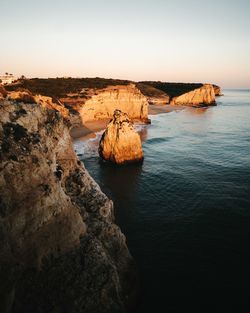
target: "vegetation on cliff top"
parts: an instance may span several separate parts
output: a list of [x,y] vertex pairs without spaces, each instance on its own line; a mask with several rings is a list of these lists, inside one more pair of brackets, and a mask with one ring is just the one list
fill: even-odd
[[127,85],[131,82],[127,80],[109,79],[100,78],[96,77],[97,78],[55,78],[41,79],[43,78],[24,79],[20,80],[18,84],[15,84],[6,86],[7,90],[11,91],[15,90],[20,87],[28,89],[35,94],[39,94],[52,97],[53,98],[57,98],[65,97],[67,93],[76,93],[80,92],[83,88],[93,88],[100,89],[105,88],[112,85]]
[[151,86],[166,93],[167,94],[172,98],[173,97],[180,96],[180,95],[201,87],[204,84],[200,83],[172,83],[156,81],[141,81],[143,82],[138,82],[141,84]]
[[[160,96],[165,93],[171,98],[174,97],[179,96],[202,86],[202,83],[178,83],[155,81],[145,81],[135,82],[127,80],[113,79],[108,79],[96,77],[97,78],[52,78],[44,79],[40,78],[24,79],[19,80],[19,82],[11,85],[6,86],[7,91],[11,91],[16,90],[21,87],[30,90],[34,94],[39,94],[52,97],[53,99],[57,99],[65,97],[69,93],[80,93],[83,89],[87,88],[94,89],[100,89],[105,88],[109,86],[122,85],[127,85],[130,83],[135,83],[137,87],[145,96],[150,97],[155,97]],[[215,84],[214,87],[218,87]]]

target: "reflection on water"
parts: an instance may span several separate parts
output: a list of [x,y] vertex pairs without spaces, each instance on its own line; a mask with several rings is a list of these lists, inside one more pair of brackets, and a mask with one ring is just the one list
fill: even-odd
[[[156,312],[229,312],[250,312],[250,304],[247,311],[240,307],[249,296],[250,286],[249,278],[250,250],[249,246],[250,230],[250,109],[250,91],[225,91],[225,96],[218,99],[218,106],[205,109],[190,109],[152,116],[152,124],[142,129],[143,147],[145,159],[142,165],[129,166],[116,168],[100,162],[96,150],[89,147],[89,142],[76,142],[75,149],[83,151],[82,158],[86,167],[102,188],[115,202],[116,219],[126,236],[130,250],[136,260],[141,274],[144,291],[143,304],[137,313]],[[218,305],[208,309],[207,304],[211,304],[216,300]],[[237,303],[237,307],[233,307],[232,300]]]
[[198,108],[190,107],[191,108],[186,108],[185,111],[187,113],[189,113],[193,115],[201,115],[206,113],[211,112],[211,107],[202,107]]
[[119,220],[126,224],[130,218],[130,208],[128,208],[128,203],[134,202],[133,201],[137,186],[138,182],[138,178],[141,174],[142,168],[141,164],[130,164],[126,166],[114,166],[101,161],[100,160],[99,165],[101,170],[100,173],[100,179],[105,187],[106,192],[114,201],[115,207],[119,207],[120,211]]

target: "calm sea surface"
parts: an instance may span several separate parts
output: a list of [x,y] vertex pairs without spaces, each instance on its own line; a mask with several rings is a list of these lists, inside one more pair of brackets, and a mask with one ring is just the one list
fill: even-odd
[[75,141],[76,150],[89,172],[100,185],[103,191],[114,201],[116,221],[126,235],[129,248],[137,263],[142,282],[142,303],[138,312],[224,312],[250,312],[250,97],[250,90],[224,90],[225,96],[217,99],[217,106],[205,109],[191,109],[151,116],[152,124],[141,129],[145,159],[143,164],[120,167],[116,167],[100,162],[97,152],[98,138],[85,141]]

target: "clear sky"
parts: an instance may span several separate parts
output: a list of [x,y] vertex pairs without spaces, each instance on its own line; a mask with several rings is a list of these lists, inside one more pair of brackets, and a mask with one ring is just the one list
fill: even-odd
[[9,72],[18,75],[23,74],[28,77],[55,77],[60,76],[121,78],[135,80],[152,80],[192,82],[209,82],[216,83],[224,87],[250,88],[250,0],[213,0],[209,1],[185,0],[40,0],[0,0],[0,73]]

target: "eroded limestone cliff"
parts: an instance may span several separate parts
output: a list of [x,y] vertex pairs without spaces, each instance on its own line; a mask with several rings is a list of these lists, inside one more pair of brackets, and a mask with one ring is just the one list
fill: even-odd
[[122,164],[135,162],[139,162],[143,160],[143,154],[140,136],[135,130],[132,123],[127,114],[122,112],[119,110],[115,110],[113,115],[113,119],[111,120],[102,136],[99,146],[99,153],[102,158],[107,161],[110,161],[116,164]]
[[214,105],[215,103],[215,94],[213,86],[210,84],[205,84],[201,87],[193,90],[189,92],[183,94],[179,96],[175,97],[172,98],[170,104],[175,105],[184,105],[195,106],[210,105]]
[[74,152],[68,129],[60,113],[53,109],[44,108],[38,104],[18,102],[1,93],[0,110],[0,158],[1,162],[0,193],[0,274],[1,281],[0,296],[0,312],[7,312],[11,307],[13,312],[124,312],[131,301],[136,283],[134,264],[126,245],[125,237],[113,221],[113,204],[90,176]]
[[110,86],[106,88],[101,90],[97,90],[95,95],[93,95],[88,99],[86,101],[79,111],[83,123],[89,121],[107,118],[112,118],[114,110],[118,109],[123,112],[128,114],[129,118],[145,122],[148,122],[148,103],[146,98],[133,83],[128,85],[114,86]]
[[14,91],[17,94],[24,91],[29,92],[35,97],[36,102],[40,102],[42,106],[53,108],[59,111],[65,117],[70,120],[71,124],[76,127],[80,126],[86,122],[112,118],[113,113],[115,109],[119,109],[128,114],[131,119],[143,122],[148,122],[148,103],[147,99],[134,83],[126,81],[99,79],[32,79],[30,80],[24,80],[19,83],[12,86],[8,86],[8,90],[12,92],[14,97]]

